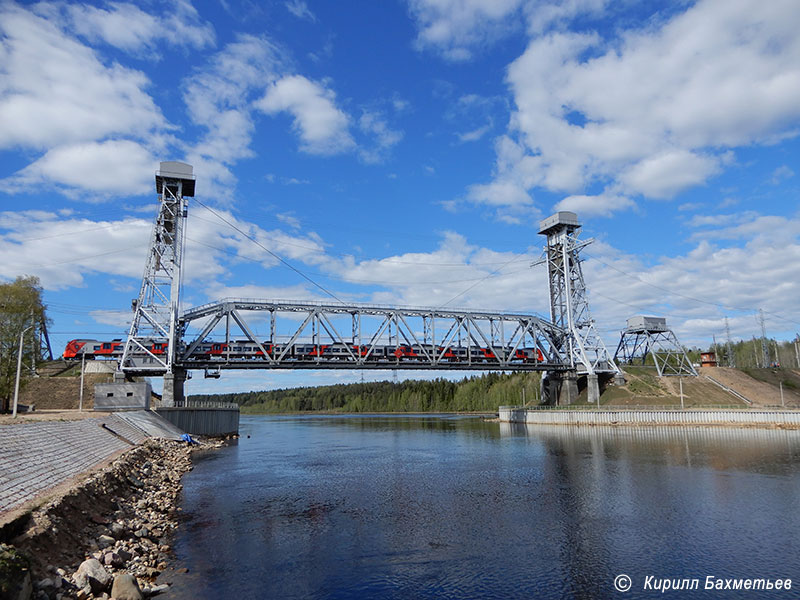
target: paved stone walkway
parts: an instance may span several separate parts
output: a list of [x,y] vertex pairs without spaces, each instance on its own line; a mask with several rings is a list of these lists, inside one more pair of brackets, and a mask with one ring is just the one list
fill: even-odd
[[101,418],[89,418],[78,421],[44,421],[0,426],[0,515],[21,505],[47,490],[99,464],[115,453],[128,449],[150,437],[178,438],[182,432],[153,413],[138,415],[149,411],[133,411],[138,414],[117,413]]

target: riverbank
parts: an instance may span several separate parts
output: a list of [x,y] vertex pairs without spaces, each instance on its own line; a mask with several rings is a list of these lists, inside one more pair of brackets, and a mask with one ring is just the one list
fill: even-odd
[[[155,585],[156,579],[166,567],[171,555],[171,536],[177,526],[177,516],[180,510],[176,503],[182,488],[181,476],[192,468],[191,460],[192,450],[187,444],[173,440],[149,439],[118,457],[109,465],[92,473],[68,490],[50,497],[38,507],[5,524],[2,529],[2,553],[8,563],[15,556],[22,556],[18,563],[28,568],[17,568],[14,575],[4,573],[0,580],[3,598],[45,598],[53,600],[100,598],[143,598],[168,590],[168,584]],[[205,449],[222,446],[223,441],[203,442],[197,447]],[[26,596],[25,589],[33,593]]]

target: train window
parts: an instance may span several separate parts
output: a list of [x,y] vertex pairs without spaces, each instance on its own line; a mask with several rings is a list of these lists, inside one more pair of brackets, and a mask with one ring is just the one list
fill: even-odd
[[98,350],[100,349],[100,345],[95,345],[93,348],[93,350]]

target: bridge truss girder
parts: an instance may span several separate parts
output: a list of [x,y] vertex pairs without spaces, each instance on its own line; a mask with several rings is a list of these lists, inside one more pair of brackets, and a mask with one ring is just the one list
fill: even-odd
[[[570,360],[562,352],[566,331],[534,315],[434,309],[397,308],[368,305],[346,305],[229,299],[187,310],[180,319],[180,332],[185,342],[177,349],[176,364],[184,369],[294,369],[298,368],[371,369],[540,370],[554,371],[567,368]],[[337,347],[339,355],[299,358],[291,352],[296,344],[329,345]],[[258,349],[259,356],[240,356],[235,351],[237,343],[247,343]],[[541,351],[540,360],[522,360],[516,353],[524,348]],[[198,351],[213,342],[225,344],[223,352],[213,355]],[[399,352],[402,347],[413,347],[418,354],[412,359]],[[395,356],[379,355],[378,350],[391,347],[398,350]],[[143,356],[141,367],[144,372],[153,363]],[[475,356],[479,349],[489,349],[489,356]],[[464,351],[460,357],[451,356],[459,350]]]

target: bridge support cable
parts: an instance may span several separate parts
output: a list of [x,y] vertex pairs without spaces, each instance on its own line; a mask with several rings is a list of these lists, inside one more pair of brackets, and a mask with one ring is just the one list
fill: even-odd
[[180,338],[178,331],[179,303],[181,279],[181,268],[185,241],[184,232],[187,206],[185,198],[194,196],[195,180],[191,165],[178,162],[162,162],[155,178],[156,188],[160,202],[159,209],[152,232],[142,283],[138,297],[132,301],[133,317],[120,364],[120,371],[157,374],[172,373],[175,366],[176,349]]

